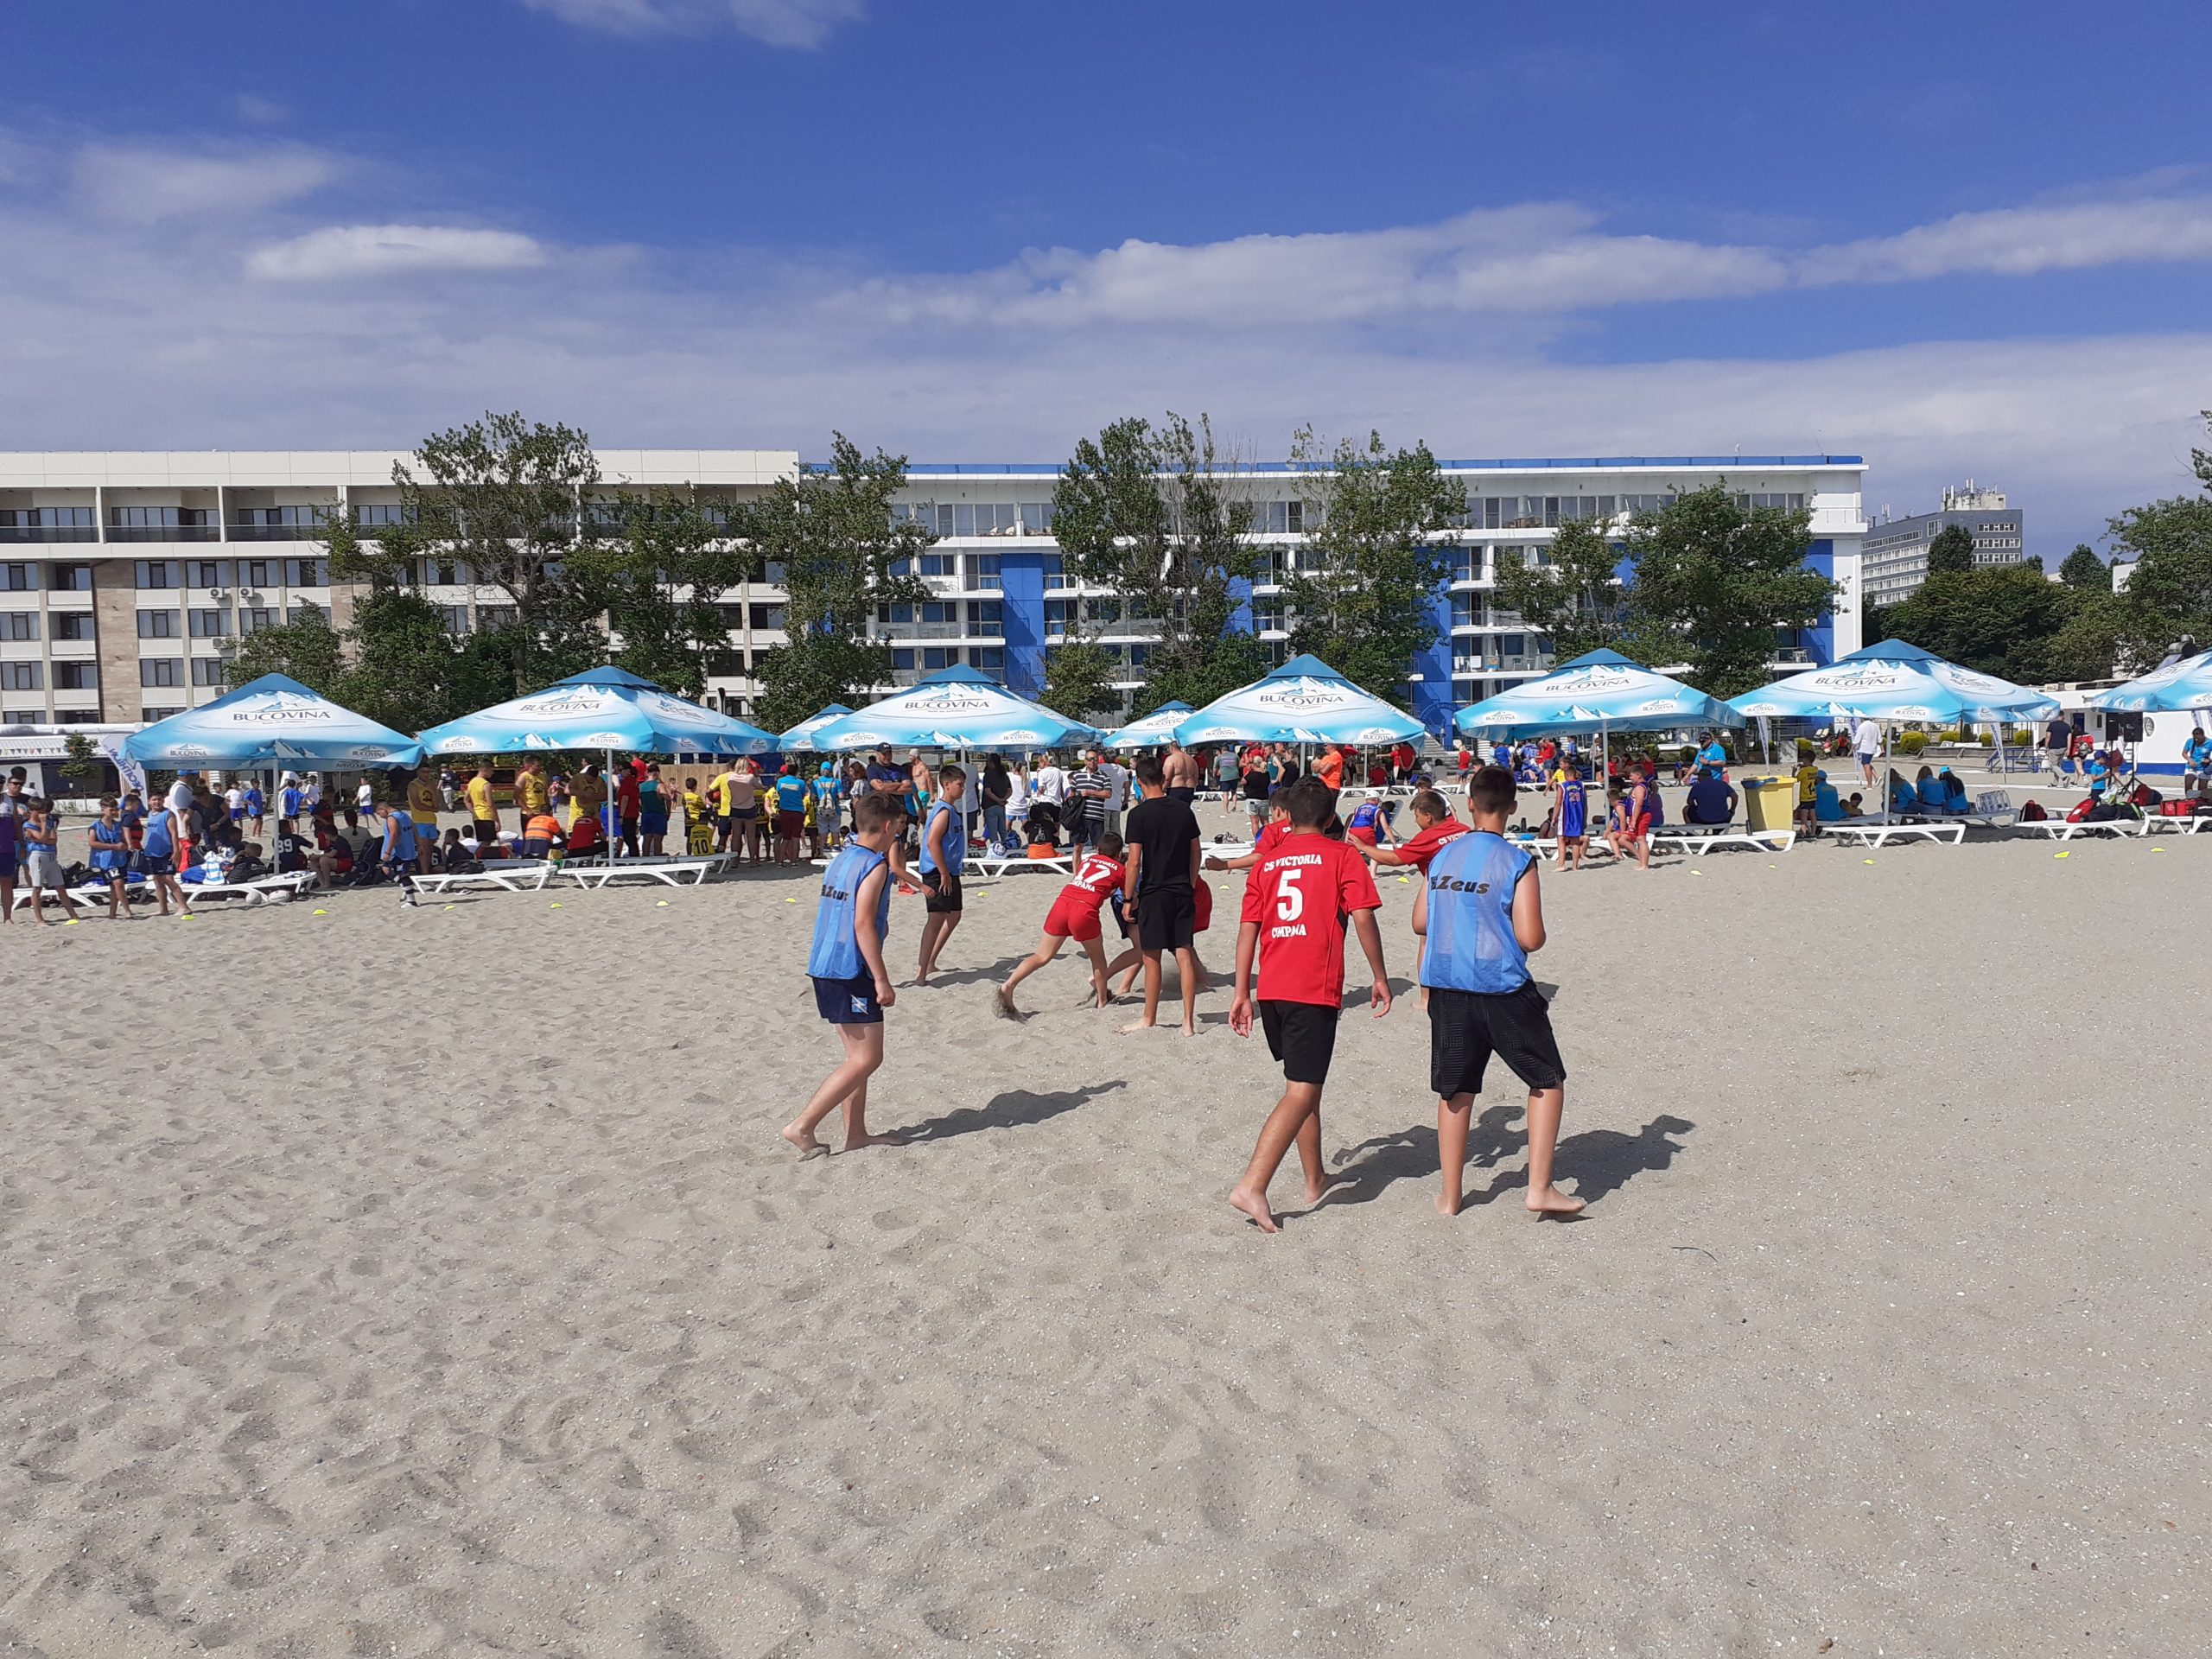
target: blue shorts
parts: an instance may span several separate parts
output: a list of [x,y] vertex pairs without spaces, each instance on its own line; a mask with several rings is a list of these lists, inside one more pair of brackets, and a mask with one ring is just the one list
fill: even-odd
[[645,811],[640,813],[638,822],[642,834],[650,836],[663,836],[666,833],[670,815],[664,811],[660,812]]
[[882,1024],[884,1014],[874,994],[873,976],[864,974],[844,979],[812,977],[818,1012],[823,1020],[839,1025]]

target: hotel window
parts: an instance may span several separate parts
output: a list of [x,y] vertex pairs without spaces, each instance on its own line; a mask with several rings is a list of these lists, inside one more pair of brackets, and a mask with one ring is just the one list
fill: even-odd
[[920,574],[925,576],[955,576],[957,573],[957,556],[949,553],[927,552],[919,556]]
[[414,521],[414,515],[397,504],[365,504],[355,505],[353,510],[353,522],[357,528],[372,530],[380,527],[396,525]]
[[1078,601],[1071,600],[1049,600],[1045,601],[1045,631],[1047,638],[1064,638],[1069,631]]
[[110,508],[111,539],[125,541],[185,540],[218,540],[218,531],[210,509],[168,506],[118,506]]
[[175,611],[141,609],[137,613],[137,636],[141,639],[168,639],[180,637],[180,613]]
[[785,627],[786,607],[774,604],[754,604],[749,607],[749,626],[755,630],[779,631]]
[[1305,533],[1305,503],[1301,500],[1280,500],[1255,504],[1251,528],[1252,533],[1280,535]]
[[47,542],[88,542],[99,539],[92,507],[46,507],[22,509],[0,509],[0,541],[23,543]]
[[35,591],[37,586],[35,565],[29,563],[0,563],[0,591]]
[[449,636],[459,637],[465,636],[469,631],[469,620],[467,607],[464,605],[445,605],[435,607],[442,628]]
[[56,690],[98,690],[98,666],[89,663],[61,663],[54,664]]
[[1002,588],[1001,555],[995,553],[966,555],[967,586],[975,590],[998,591]]
[[960,651],[956,647],[926,646],[922,649],[922,667],[929,672],[960,665]]
[[141,589],[170,589],[181,585],[181,564],[175,561],[137,561],[134,565],[136,586]]
[[919,607],[919,620],[925,624],[957,624],[960,614],[960,607],[957,602],[944,601],[924,602]]
[[195,608],[189,613],[189,628],[191,638],[219,639],[230,637],[232,633],[231,615],[227,608]]
[[1064,587],[1072,585],[1065,571],[1065,555],[1057,550],[1042,555],[1039,566],[1046,585],[1049,587]]
[[1451,600],[1451,624],[1453,628],[1471,627],[1481,626],[1478,596],[1471,594],[1453,594]]
[[141,687],[176,687],[184,684],[184,667],[182,658],[144,658],[139,663]]
[[191,677],[193,685],[202,687],[219,687],[227,684],[224,661],[216,658],[200,657],[191,659]]
[[35,640],[40,638],[39,613],[35,612],[0,613],[0,640],[24,641]]
[[1019,505],[1021,533],[1027,536],[1043,536],[1051,534],[1054,514],[1054,507],[1052,503],[1026,503]]
[[207,561],[196,560],[185,562],[188,586],[197,588],[226,587],[231,584],[230,562],[213,560]]
[[974,666],[987,672],[1003,673],[1005,653],[1003,647],[972,647],[970,656]]
[[43,665],[35,662],[0,663],[0,689],[13,690],[41,690],[43,686]]
[[308,557],[305,559],[289,559],[283,561],[284,580],[288,587],[320,587],[327,585],[327,561]]
[[901,626],[911,625],[914,620],[914,607],[911,602],[883,603],[878,607],[878,620],[880,623]]
[[59,592],[91,592],[93,588],[93,573],[92,565],[84,563],[54,563],[48,566],[48,580],[51,589]]
[[912,647],[902,646],[893,648],[893,664],[894,670],[912,670],[915,664],[915,652]]
[[238,587],[249,588],[261,588],[274,585],[271,573],[275,567],[274,562],[267,560],[238,560],[234,566]]
[[250,634],[275,626],[277,613],[270,607],[240,607],[237,613],[237,626],[240,635]]
[[480,604],[477,607],[477,626],[480,631],[487,632],[515,627],[520,622],[518,607],[512,605],[493,604]]
[[1283,600],[1255,600],[1252,605],[1255,629],[1259,632],[1281,632],[1285,626],[1286,607]]
[[988,638],[1001,637],[1003,633],[1003,608],[1001,601],[970,601],[968,605],[968,631],[970,634]]
[[50,635],[54,640],[90,641],[96,638],[93,613],[90,612],[56,611],[49,613]]

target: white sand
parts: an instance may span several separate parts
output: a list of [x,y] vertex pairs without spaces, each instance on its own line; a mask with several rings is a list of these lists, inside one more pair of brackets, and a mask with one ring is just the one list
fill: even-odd
[[[1347,1012],[1325,1125],[1357,1185],[1301,1218],[1294,1169],[1274,1189],[1285,1232],[1260,1237],[1223,1203],[1274,1090],[1264,1047],[1227,1033],[1225,993],[1205,1000],[1201,1037],[1116,1038],[1067,960],[1026,985],[1027,1026],[993,1020],[985,982],[1028,949],[1058,882],[1025,874],[982,889],[947,953],[948,983],[899,999],[874,1116],[921,1131],[913,1147],[796,1164],[775,1132],[834,1056],[800,974],[812,878],[756,874],[702,892],[496,896],[410,912],[385,891],[251,913],[0,931],[10,988],[0,1219],[0,1652],[479,1655],[1159,1654],[2201,1655],[2209,1649],[2207,1416],[2206,838],[1713,856],[1698,866],[1545,878],[1554,944],[1539,959],[1571,1073],[1560,1180],[1593,1200],[1584,1222],[1537,1226],[1522,1211],[1517,1087],[1500,1074],[1482,1102],[1466,1214],[1438,1217],[1424,1021],[1409,998],[1383,1022]],[[1402,979],[1411,888],[1385,879],[1385,937]],[[910,967],[921,912],[896,910],[893,963]],[[1233,877],[1206,959],[1230,962]]]

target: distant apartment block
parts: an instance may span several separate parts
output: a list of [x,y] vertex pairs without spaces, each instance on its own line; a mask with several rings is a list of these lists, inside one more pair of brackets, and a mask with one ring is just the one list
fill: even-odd
[[1946,487],[1938,511],[1894,520],[1882,516],[1868,524],[1863,543],[1862,568],[1865,602],[1869,608],[1893,605],[1916,593],[1926,580],[1928,549],[1942,530],[1959,524],[1974,535],[1977,565],[2018,563],[2025,557],[2022,510],[2009,507],[2002,492],[1978,487],[1970,479],[1963,486]]

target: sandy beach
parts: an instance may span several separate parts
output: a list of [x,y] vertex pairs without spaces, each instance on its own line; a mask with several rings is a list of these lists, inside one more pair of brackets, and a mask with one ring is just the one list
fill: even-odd
[[[1818,846],[1544,878],[1553,944],[1537,959],[1570,1073],[1560,1181],[1592,1201],[1574,1224],[1535,1224],[1521,1207],[1520,1090],[1501,1067],[1479,1105],[1467,1211],[1439,1217],[1425,1020],[1409,995],[1383,1020],[1348,1010],[1324,1115],[1324,1147],[1355,1180],[1310,1214],[1279,1177],[1280,1236],[1259,1236],[1224,1201],[1276,1088],[1264,1046],[1229,1033],[1225,989],[1201,1001],[1201,1034],[1118,1037],[1066,960],[1026,985],[1027,1024],[994,1019],[988,986],[1031,947],[1058,880],[1026,874],[976,887],[939,985],[899,995],[871,1115],[912,1144],[798,1164],[776,1132],[834,1057],[801,974],[813,873],[752,872],[703,890],[494,894],[409,910],[387,889],[199,918],[0,931],[10,993],[0,1205],[0,1651],[73,1659],[218,1649],[257,1656],[1073,1654],[2201,1655],[2209,1649],[2206,1051],[2212,836],[2047,845],[1976,834],[1961,849]],[[1402,987],[1413,887],[1385,875],[1383,934]],[[921,909],[894,909],[893,965],[910,971]],[[1227,901],[1202,954],[1225,975],[1236,912]]]

